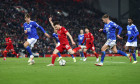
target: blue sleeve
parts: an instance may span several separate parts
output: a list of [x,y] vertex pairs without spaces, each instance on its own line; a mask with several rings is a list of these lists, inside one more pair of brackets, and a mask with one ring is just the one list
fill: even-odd
[[53,39],[55,36],[54,32],[52,35]]
[[111,24],[114,26],[112,27],[116,27],[114,28],[119,29],[118,34],[119,35],[120,35],[122,31],[122,27],[121,27],[115,23]]
[[39,26],[38,28],[39,28],[44,32],[42,33],[46,33],[43,27]]
[[122,31],[122,27],[118,26],[117,29],[119,29],[118,34],[119,35],[120,35]]
[[46,33],[43,27],[42,27],[35,22],[33,22],[34,27],[37,28],[39,28],[44,32],[42,33]]
[[106,33],[105,26],[103,29],[103,33]]
[[133,28],[135,32],[134,38],[135,38],[139,35],[139,31],[138,31],[136,26],[133,27]]

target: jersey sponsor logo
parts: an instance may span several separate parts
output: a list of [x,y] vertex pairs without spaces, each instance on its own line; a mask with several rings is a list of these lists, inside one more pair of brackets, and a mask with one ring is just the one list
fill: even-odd
[[68,45],[67,45],[65,46],[67,50],[70,46]]

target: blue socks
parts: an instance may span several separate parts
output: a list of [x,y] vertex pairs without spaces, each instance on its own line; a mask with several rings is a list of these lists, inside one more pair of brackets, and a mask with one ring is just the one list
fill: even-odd
[[83,52],[80,52],[81,57],[85,57],[84,56]]
[[117,53],[118,54],[125,56],[126,56],[128,55],[124,52],[120,50],[118,50]]
[[29,46],[27,46],[26,49],[29,53],[29,55],[33,55],[32,54],[31,50]]
[[60,57],[61,57],[60,51],[59,53],[56,54]]
[[73,57],[71,58],[74,58],[74,55],[73,54],[69,54]]
[[106,54],[105,51],[102,51],[101,62],[102,63],[103,63],[105,55]]
[[136,61],[136,56],[135,52],[131,55],[133,55],[134,61]]

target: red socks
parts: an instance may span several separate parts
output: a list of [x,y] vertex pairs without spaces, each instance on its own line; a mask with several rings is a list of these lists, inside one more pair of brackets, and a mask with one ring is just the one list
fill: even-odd
[[95,52],[94,54],[96,57],[96,58],[100,57],[98,56],[100,55]]
[[85,58],[87,58],[87,54],[88,53],[84,52],[83,51]]
[[4,57],[7,57],[7,52],[8,51],[4,50]]
[[54,64],[57,54],[53,54],[52,57],[52,64]]
[[78,48],[74,48],[73,50],[75,53],[82,48],[80,47],[76,47]]

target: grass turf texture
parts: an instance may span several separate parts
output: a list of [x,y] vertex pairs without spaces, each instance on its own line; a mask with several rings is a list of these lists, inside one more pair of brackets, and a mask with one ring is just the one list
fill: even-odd
[[[66,66],[60,66],[56,61],[54,67],[47,67],[46,65],[50,63],[51,62],[51,58],[35,58],[35,60],[36,64],[29,66],[27,62],[28,60],[28,58],[7,58],[6,62],[1,59],[3,58],[0,58],[0,84],[140,84],[140,80],[139,82],[140,76],[140,63],[134,64],[130,63],[128,59],[125,57],[106,57],[105,59],[104,66],[101,67],[97,66],[94,65],[95,59],[95,57],[88,57],[87,61],[85,62],[81,61],[79,56],[76,58],[78,62],[74,63],[71,57],[65,57],[63,58],[67,61]],[[137,58],[138,62],[140,59],[140,58]]]

